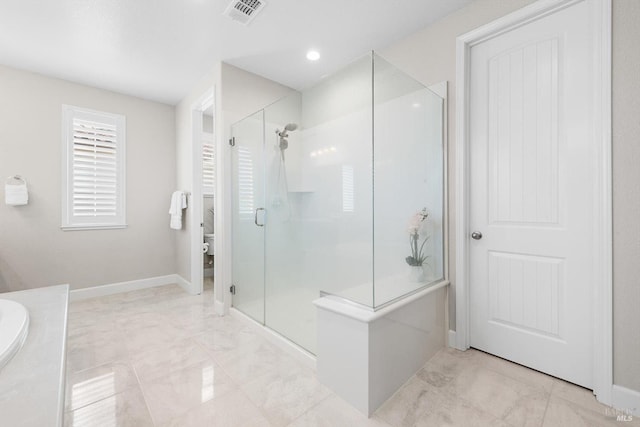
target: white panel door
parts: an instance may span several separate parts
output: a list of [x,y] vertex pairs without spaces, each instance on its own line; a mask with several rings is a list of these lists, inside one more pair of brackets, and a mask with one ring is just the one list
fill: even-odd
[[592,299],[593,289],[592,274],[595,191],[596,144],[592,127],[595,47],[590,12],[587,2],[580,2],[558,12],[504,33],[472,47],[470,54],[470,230],[482,233],[482,238],[470,240],[470,346],[587,387],[592,387]]

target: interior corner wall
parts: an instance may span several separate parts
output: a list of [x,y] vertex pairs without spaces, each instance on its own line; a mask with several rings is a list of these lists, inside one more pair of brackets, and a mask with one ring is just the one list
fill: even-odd
[[292,92],[292,89],[273,81],[236,67],[226,63],[221,63],[221,96],[222,110],[225,115],[225,131],[230,131],[229,126],[239,120],[266,107],[281,98]]
[[[640,211],[640,145],[637,140],[640,133],[640,86],[637,79],[640,74],[640,50],[637,45],[640,38],[640,2],[636,0],[613,0],[613,205],[614,246],[613,250],[614,336],[614,383],[640,392],[640,309],[640,262],[640,223],[637,216]],[[445,80],[449,81],[448,108],[448,148],[449,268],[452,290],[449,294],[450,327],[455,330],[455,152],[455,119],[456,37],[534,2],[534,0],[478,0],[424,29],[380,51],[385,58],[424,84],[429,85]]]
[[[0,199],[0,292],[13,291],[68,283],[74,289],[167,275],[175,273],[174,237],[170,232],[168,210],[171,192],[175,185],[175,122],[173,106],[150,101],[6,67],[0,66],[0,174],[3,181],[8,176],[18,174],[28,180],[29,204],[25,206],[8,206]],[[61,231],[62,175],[62,104],[67,104],[126,116],[126,220],[128,227],[124,229]]]

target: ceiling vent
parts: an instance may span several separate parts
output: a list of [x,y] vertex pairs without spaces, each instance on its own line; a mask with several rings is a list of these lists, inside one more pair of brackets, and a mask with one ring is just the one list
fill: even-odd
[[230,17],[232,19],[245,25],[248,25],[265,6],[266,2],[262,0],[233,0],[227,7],[223,14]]

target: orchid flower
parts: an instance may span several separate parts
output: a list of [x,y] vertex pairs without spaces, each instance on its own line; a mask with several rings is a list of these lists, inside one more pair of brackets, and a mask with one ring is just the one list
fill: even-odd
[[428,256],[423,254],[423,249],[428,239],[427,235],[421,245],[418,246],[420,238],[420,231],[421,231],[425,221],[428,217],[428,213],[426,208],[423,208],[422,210],[413,215],[410,219],[408,228],[409,236],[409,241],[412,254],[405,259],[410,266],[421,266]]

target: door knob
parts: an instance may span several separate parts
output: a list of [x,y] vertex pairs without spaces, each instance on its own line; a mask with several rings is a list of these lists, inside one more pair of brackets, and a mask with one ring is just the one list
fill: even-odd
[[472,232],[471,237],[475,240],[480,240],[482,237],[483,236],[481,232],[477,231],[473,231],[475,232]]

